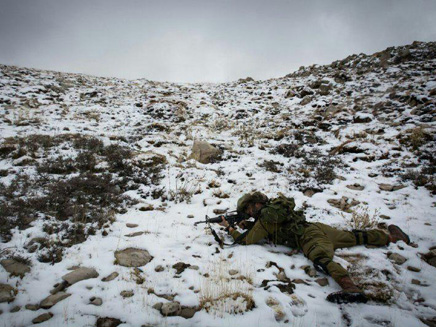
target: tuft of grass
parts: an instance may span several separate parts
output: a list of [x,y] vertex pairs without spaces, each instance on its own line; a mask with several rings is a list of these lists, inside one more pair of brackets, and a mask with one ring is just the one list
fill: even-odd
[[351,217],[347,217],[341,212],[340,214],[345,221],[347,226],[352,229],[363,230],[371,229],[376,227],[380,222],[379,213],[380,213],[378,209],[374,210],[374,212],[370,212],[370,210],[367,206],[359,205],[349,210],[351,211]]

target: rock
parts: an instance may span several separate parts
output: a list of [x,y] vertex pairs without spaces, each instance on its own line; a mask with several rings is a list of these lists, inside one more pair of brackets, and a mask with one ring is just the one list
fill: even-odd
[[407,187],[404,185],[399,185],[383,184],[379,184],[379,189],[385,191],[395,191]]
[[289,279],[286,275],[284,271],[279,271],[281,272],[277,273],[276,278],[277,276],[277,280],[284,282],[288,282],[289,280]]
[[176,273],[176,274],[180,274],[187,268],[191,266],[192,265],[181,262],[179,262],[175,264],[171,267],[177,270]]
[[434,257],[432,258],[427,261],[428,263],[429,264],[434,267],[436,267],[436,257]]
[[14,166],[24,166],[29,165],[35,162],[36,161],[32,158],[26,155],[14,160],[13,163]]
[[407,269],[410,271],[415,272],[419,272],[422,270],[419,268],[411,266],[407,266]]
[[306,96],[301,100],[300,105],[304,106],[308,104],[312,101],[312,97],[308,95]]
[[155,304],[152,306],[153,308],[160,311],[163,305],[163,303],[161,302],[159,302]]
[[0,284],[0,303],[7,302],[12,302],[15,298],[16,294],[18,293],[16,289],[15,289],[11,286],[7,284]]
[[70,285],[72,285],[80,281],[92,278],[96,278],[100,275],[98,273],[95,269],[91,268],[82,267],[75,270],[63,276],[62,279],[68,283]]
[[40,308],[39,304],[26,304],[25,307],[28,310],[32,311],[36,311],[40,309]]
[[126,223],[126,227],[131,228],[135,228],[139,226],[138,224],[128,223]]
[[146,204],[148,205],[142,206],[137,210],[144,211],[152,211],[154,210],[154,206],[150,204]]
[[39,305],[40,305],[40,307],[44,309],[48,309],[55,305],[57,303],[65,299],[70,296],[71,296],[71,294],[63,292],[59,292],[57,293],[49,296],[41,301]]
[[391,219],[389,216],[385,215],[380,215],[380,218],[383,219],[387,220]]
[[212,163],[217,161],[220,159],[222,152],[221,150],[216,148],[207,142],[205,141],[194,141],[194,142],[189,159],[193,159],[201,163],[206,164]]
[[101,306],[103,302],[101,298],[97,297],[91,297],[90,300],[90,304],[97,306]]
[[302,268],[304,269],[305,273],[311,277],[316,277],[317,275],[317,274],[316,270],[312,267],[307,265],[308,266],[303,266]]
[[137,231],[139,232],[136,232],[124,235],[127,237],[135,237],[140,236],[144,234],[145,233],[141,231]]
[[353,122],[356,123],[368,123],[372,121],[372,119],[370,115],[363,114],[359,114],[354,117],[353,118]]
[[309,283],[302,279],[294,279],[291,281],[295,284],[301,284],[310,285]]
[[62,291],[66,289],[69,285],[66,281],[63,281],[63,282],[55,284],[54,287],[55,288],[50,291],[50,294],[55,294]]
[[319,285],[323,287],[329,285],[329,283],[328,279],[324,277],[325,278],[319,278],[315,280]]
[[15,313],[21,310],[21,307],[19,306],[14,306],[10,311],[11,313]]
[[232,269],[230,270],[229,271],[229,275],[233,276],[234,275],[238,274],[240,272],[238,270]]
[[355,183],[355,184],[345,186],[348,188],[354,190],[360,191],[364,190],[364,186],[363,186],[359,184]]
[[111,274],[107,276],[102,279],[103,282],[108,282],[113,280],[119,276],[119,273],[117,272],[112,272]]
[[38,316],[32,320],[32,323],[37,324],[44,322],[52,318],[53,316],[54,315],[50,312],[47,312]]
[[116,264],[127,267],[138,267],[143,266],[150,262],[153,258],[147,250],[140,249],[134,248],[129,248],[122,250],[115,252]]
[[20,262],[12,258],[13,259],[5,259],[1,261],[0,262],[0,263],[3,267],[10,275],[11,276],[17,276],[23,278],[26,273],[30,272],[30,268],[29,265],[22,262]]
[[388,258],[396,264],[401,265],[408,260],[403,256],[397,253],[392,253],[388,255]]
[[188,269],[195,270],[199,270],[199,266],[195,265],[191,265],[193,266],[188,267]]
[[165,268],[161,265],[157,265],[159,266],[156,266],[154,270],[157,272],[161,272],[165,270]]
[[189,319],[193,317],[198,310],[198,308],[194,307],[183,307],[179,315],[180,316],[186,319]]
[[134,297],[132,296],[134,296],[134,292],[131,290],[123,290],[125,291],[121,291],[120,295],[124,298]]
[[187,214],[187,218],[191,219],[194,218],[194,215],[190,214],[188,216]]
[[413,285],[421,285],[421,281],[416,279],[412,279],[411,282]]
[[318,91],[320,95],[328,95],[333,87],[333,85],[328,83],[322,83],[319,87]]
[[116,318],[105,317],[103,318],[101,317],[97,319],[96,323],[96,327],[115,327],[119,326],[122,322],[122,321]]
[[160,310],[162,315],[165,316],[173,316],[177,315],[181,312],[181,308],[180,303],[176,302],[168,302],[163,304]]

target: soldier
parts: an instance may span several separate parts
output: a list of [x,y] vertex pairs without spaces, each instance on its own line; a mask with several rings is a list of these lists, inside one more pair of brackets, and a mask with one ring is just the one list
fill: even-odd
[[[331,276],[343,290],[327,295],[327,301],[338,303],[367,302],[367,298],[363,291],[352,281],[346,269],[336,262],[332,261],[335,249],[350,247],[358,245],[385,246],[392,242],[403,241],[407,244],[411,243],[409,237],[397,225],[388,225],[389,234],[377,229],[364,231],[358,230],[348,231],[340,230],[318,222],[312,223],[306,222],[303,212],[294,210],[295,204],[293,199],[281,195],[277,198],[271,200],[261,192],[253,192],[243,196],[238,200],[237,207],[238,214],[244,215],[248,218],[252,216],[255,220],[245,233],[241,234],[226,221],[224,216],[220,225],[224,226],[237,243],[247,245],[256,243],[265,238],[276,244],[289,246],[303,251],[304,255],[314,263],[315,268]],[[241,222],[246,226],[251,224],[245,221]]]

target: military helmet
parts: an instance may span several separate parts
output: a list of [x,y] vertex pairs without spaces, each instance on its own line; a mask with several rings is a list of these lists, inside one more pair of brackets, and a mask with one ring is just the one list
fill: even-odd
[[254,203],[265,203],[268,201],[268,197],[264,194],[258,191],[256,191],[249,193],[245,194],[238,200],[237,205],[237,212],[241,214],[242,213],[246,210],[249,204]]

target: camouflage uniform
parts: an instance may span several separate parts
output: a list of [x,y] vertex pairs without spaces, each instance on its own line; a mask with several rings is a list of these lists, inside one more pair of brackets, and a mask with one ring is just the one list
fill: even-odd
[[235,230],[230,234],[234,239],[238,239],[238,243],[247,245],[256,243],[266,238],[278,245],[283,245],[302,250],[305,256],[309,258],[314,263],[315,267],[332,276],[333,279],[338,282],[343,277],[348,276],[348,272],[339,264],[333,261],[334,251],[339,248],[344,248],[364,244],[375,246],[386,246],[389,242],[388,234],[380,230],[356,231],[347,231],[339,230],[319,222],[313,223],[303,222],[296,228],[288,223],[281,224],[275,223],[280,215],[286,211],[274,204],[273,206],[269,200],[260,211],[260,216],[257,220],[254,225],[244,237],[240,237],[241,233]]

